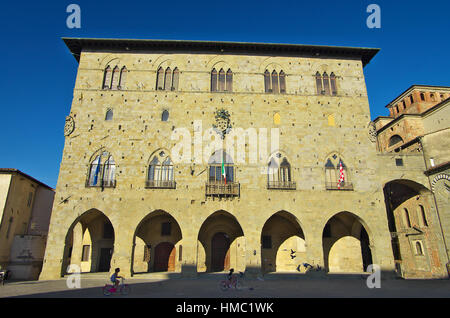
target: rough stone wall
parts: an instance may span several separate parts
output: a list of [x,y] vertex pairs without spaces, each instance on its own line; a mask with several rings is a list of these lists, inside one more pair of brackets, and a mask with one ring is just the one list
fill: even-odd
[[[323,227],[332,216],[342,211],[349,211],[363,220],[369,234],[374,262],[387,271],[394,269],[393,259],[386,219],[383,195],[380,185],[375,144],[369,141],[367,128],[370,118],[369,108],[361,61],[342,58],[271,57],[267,56],[188,54],[171,53],[163,54],[130,54],[84,53],[81,57],[70,114],[75,119],[75,129],[66,139],[56,192],[56,201],[67,199],[66,204],[54,204],[43,272],[40,279],[60,277],[65,238],[70,227],[77,217],[93,208],[103,212],[113,225],[116,233],[111,268],[119,266],[126,276],[131,272],[133,238],[137,226],[151,211],[164,210],[178,222],[182,233],[183,257],[181,271],[188,274],[197,272],[198,262],[198,238],[201,225],[215,211],[226,211],[235,217],[243,231],[245,239],[245,251],[240,260],[248,272],[259,272],[261,267],[261,233],[265,222],[277,211],[287,211],[297,218],[305,235],[306,249],[305,260],[312,264],[323,264],[324,255],[322,241]],[[203,129],[210,128],[214,122],[214,111],[222,108],[230,111],[232,127],[280,129],[280,150],[286,154],[291,165],[293,178],[297,184],[296,190],[270,190],[266,188],[267,176],[261,173],[261,165],[237,164],[236,179],[240,184],[240,197],[232,200],[205,199],[206,161],[199,164],[174,164],[176,189],[145,189],[145,182],[148,163],[152,154],[159,149],[171,150],[177,141],[170,138],[174,128],[185,127],[194,134],[194,120],[201,120]],[[112,154],[116,163],[116,188],[85,188],[89,165],[95,153],[103,148]],[[330,191],[325,189],[325,159],[331,152],[338,152],[343,158],[354,187],[353,191]],[[233,70],[233,93],[210,93],[210,70],[217,65],[225,65]],[[101,90],[104,68],[108,65],[126,65],[128,72],[125,87],[120,91]],[[166,65],[180,70],[179,91],[155,91],[157,68]],[[283,69],[286,74],[286,94],[264,94],[263,72],[267,69]],[[317,71],[337,74],[338,96],[317,96],[314,76]],[[111,108],[115,113],[112,121],[104,121],[106,111]],[[169,121],[161,122],[162,110],[169,110]],[[273,119],[275,112],[280,115],[280,124],[276,126]]]

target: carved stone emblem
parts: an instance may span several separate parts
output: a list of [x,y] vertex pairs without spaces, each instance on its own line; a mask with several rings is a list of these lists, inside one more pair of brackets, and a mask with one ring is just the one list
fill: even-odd
[[227,110],[221,109],[215,112],[215,119],[216,123],[214,125],[213,123],[213,128],[221,135],[222,139],[226,137],[224,136],[230,131],[232,127],[230,123],[230,115]]
[[376,142],[377,138],[377,135],[375,123],[371,121],[368,125],[368,133],[369,139],[372,143]]
[[64,135],[67,136],[68,136],[74,131],[75,127],[75,123],[73,118],[71,117],[73,116],[67,116],[66,119],[64,130]]
[[432,189],[438,198],[439,199],[446,201],[448,201],[450,194],[450,176],[445,173],[443,173],[438,175],[433,179],[432,184]]

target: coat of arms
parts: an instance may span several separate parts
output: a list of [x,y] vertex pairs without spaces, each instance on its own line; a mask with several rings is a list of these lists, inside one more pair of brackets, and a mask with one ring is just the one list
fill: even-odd
[[227,110],[221,109],[215,112],[215,119],[216,123],[212,125],[215,130],[221,135],[222,139],[224,139],[226,134],[230,131],[232,127],[230,123],[230,115]]

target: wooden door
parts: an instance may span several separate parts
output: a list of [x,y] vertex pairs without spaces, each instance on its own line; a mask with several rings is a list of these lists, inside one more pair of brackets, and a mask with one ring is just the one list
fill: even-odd
[[211,250],[212,248],[211,261],[211,271],[216,272],[227,270],[229,270],[230,265],[229,254],[230,241],[228,236],[224,233],[219,232],[214,235],[212,239]]
[[171,272],[175,270],[175,258],[176,250],[175,246],[171,243],[167,242],[162,242],[156,246],[155,251],[154,272],[158,272],[167,271]]

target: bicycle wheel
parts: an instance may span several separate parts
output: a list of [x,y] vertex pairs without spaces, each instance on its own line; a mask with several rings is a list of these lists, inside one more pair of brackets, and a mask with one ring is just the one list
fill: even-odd
[[228,287],[226,282],[225,281],[221,281],[219,284],[219,288],[223,291],[229,290],[228,289]]
[[243,286],[241,282],[239,281],[237,281],[235,286],[236,290],[242,290],[243,288]]
[[128,295],[130,291],[130,289],[129,285],[123,285],[120,290],[121,294],[124,295]]
[[110,296],[111,294],[110,290],[110,286],[107,286],[107,285],[103,287],[103,294],[106,296]]

